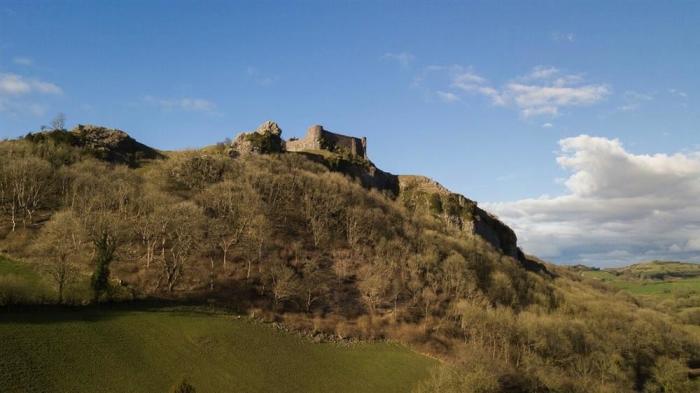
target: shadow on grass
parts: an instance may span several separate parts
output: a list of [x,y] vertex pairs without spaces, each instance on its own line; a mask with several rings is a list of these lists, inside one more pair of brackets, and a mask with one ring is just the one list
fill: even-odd
[[86,322],[94,322],[108,320],[115,318],[126,312],[160,312],[211,315],[236,315],[236,311],[220,306],[212,306],[200,299],[172,300],[152,298],[116,303],[104,303],[81,306],[65,305],[15,305],[0,307],[0,324],[26,323],[37,324],[47,324],[77,321]]

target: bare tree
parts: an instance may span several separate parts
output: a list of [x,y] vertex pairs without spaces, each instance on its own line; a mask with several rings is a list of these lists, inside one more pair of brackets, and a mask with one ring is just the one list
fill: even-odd
[[372,265],[366,265],[360,272],[360,281],[358,285],[360,292],[365,303],[368,307],[371,315],[375,314],[378,307],[384,300],[387,294],[389,287],[389,283],[386,279],[387,275],[387,270],[376,264]]
[[323,266],[318,259],[307,259],[304,264],[302,271],[303,275],[302,286],[304,298],[304,304],[306,312],[310,312],[313,305],[321,301],[327,296],[330,291],[329,282],[332,276],[328,270],[328,269]]
[[173,219],[168,222],[163,235],[161,246],[161,255],[162,273],[159,279],[159,284],[164,281],[168,292],[172,292],[177,284],[181,281],[185,271],[185,267],[191,260],[198,248],[202,239],[203,214],[200,208],[192,202],[181,202],[168,209],[170,215]]
[[325,192],[310,185],[309,189],[304,190],[303,199],[303,212],[306,219],[312,235],[314,244],[317,248],[330,239],[332,235],[332,230],[342,206],[342,202],[338,200],[336,195]]
[[46,203],[51,194],[52,176],[53,172],[49,163],[44,160],[33,157],[22,157],[22,158],[6,160],[0,168],[0,192],[5,209],[9,212],[13,232],[16,228],[17,222],[21,216],[24,226],[33,223],[33,214]]
[[295,297],[299,294],[301,287],[301,283],[295,271],[290,267],[281,261],[273,261],[268,268],[268,276],[274,303],[274,308],[277,309],[280,303],[285,300]]
[[58,113],[52,120],[50,124],[51,124],[51,129],[55,131],[56,130],[65,130],[65,123],[66,117],[64,113]]
[[215,240],[217,247],[222,251],[222,265],[226,270],[229,252],[239,244],[254,219],[257,209],[258,202],[254,190],[246,184],[230,181],[226,181],[213,185],[204,191],[199,197],[200,201],[213,221],[209,231]]
[[63,303],[65,287],[72,279],[76,272],[74,262],[72,260],[79,251],[80,243],[78,239],[83,237],[83,231],[78,221],[71,211],[62,211],[53,215],[50,221],[44,226],[36,243],[41,254],[49,257],[51,262],[48,267],[48,271],[50,275],[57,287],[58,295],[58,303]]
[[261,266],[265,246],[271,234],[272,230],[269,222],[264,214],[259,214],[254,217],[247,233],[247,236],[249,240],[248,244],[247,257],[246,255],[247,269],[246,278],[250,279],[251,274],[252,262],[256,261],[259,267]]

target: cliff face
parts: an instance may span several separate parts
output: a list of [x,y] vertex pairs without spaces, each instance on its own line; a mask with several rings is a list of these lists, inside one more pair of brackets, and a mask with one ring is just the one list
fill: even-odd
[[513,230],[493,215],[478,207],[477,203],[459,194],[451,192],[438,183],[426,177],[420,176],[399,176],[400,191],[399,198],[410,210],[421,210],[443,218],[446,223],[455,229],[470,235],[475,235],[482,238],[504,254],[519,259],[521,254],[517,246],[517,238]]
[[[302,154],[334,171],[340,172],[360,181],[364,187],[379,190],[400,201],[410,210],[426,212],[442,218],[450,226],[456,230],[470,236],[478,236],[506,255],[516,258],[525,264],[526,258],[517,246],[517,238],[513,230],[491,214],[478,207],[477,203],[459,194],[453,193],[431,179],[421,176],[398,176],[378,169],[366,156],[366,139],[336,134],[326,130],[321,126],[317,125],[309,128],[305,137],[301,139],[285,141],[283,150]],[[253,145],[254,140],[251,136],[261,137],[271,135],[280,140],[281,130],[274,122],[266,122],[253,133],[239,135],[232,144],[233,150],[240,154],[257,151]]]
[[395,175],[381,170],[368,160],[361,160],[344,157],[334,154],[327,154],[323,155],[310,152],[300,152],[311,159],[323,164],[333,171],[337,171],[359,180],[364,187],[376,189],[400,201],[410,210],[427,212],[441,218],[452,228],[470,236],[478,236],[506,255],[520,260],[524,258],[517,246],[517,237],[514,231],[495,216],[480,208],[477,203],[459,194],[453,193],[438,183],[424,176]]
[[375,189],[384,193],[394,199],[398,197],[400,189],[399,184],[399,177],[393,174],[383,171],[375,166],[371,161],[352,156],[345,156],[333,153],[321,154],[317,152],[301,151],[296,154],[302,154],[311,160],[319,163],[325,166],[332,171],[340,172],[354,179],[359,180],[363,187],[370,189]]

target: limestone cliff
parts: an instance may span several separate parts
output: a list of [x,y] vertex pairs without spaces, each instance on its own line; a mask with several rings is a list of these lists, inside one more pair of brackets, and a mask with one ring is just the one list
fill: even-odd
[[517,238],[513,230],[493,215],[478,207],[477,203],[459,194],[453,193],[435,181],[423,176],[399,176],[400,191],[399,198],[403,204],[412,210],[421,210],[440,217],[449,225],[455,229],[470,235],[478,235],[506,255],[519,258],[519,251],[517,244]]

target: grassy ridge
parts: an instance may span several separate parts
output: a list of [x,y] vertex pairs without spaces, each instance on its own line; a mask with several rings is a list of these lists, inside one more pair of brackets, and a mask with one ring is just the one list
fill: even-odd
[[585,277],[596,279],[635,295],[671,296],[676,295],[700,294],[700,265],[691,263],[654,261],[646,263],[640,263],[621,268],[600,270],[585,270],[580,273]]
[[643,279],[652,279],[681,278],[695,277],[700,276],[700,264],[671,261],[653,261],[651,262],[641,263],[635,264],[621,268],[613,269],[607,269],[617,274],[636,276]]
[[387,344],[362,344],[346,348],[333,344],[312,344],[298,337],[281,333],[269,327],[227,315],[205,313],[192,310],[147,311],[85,310],[78,311],[55,310],[38,312],[0,312],[0,392],[166,392],[171,385],[184,375],[200,392],[404,392],[425,376],[435,362],[399,346]]
[[642,295],[671,295],[675,293],[687,292],[700,293],[700,278],[689,278],[683,279],[669,280],[657,282],[649,281],[641,281],[637,282],[627,281],[613,281],[612,284],[619,288],[627,291],[633,294]]

